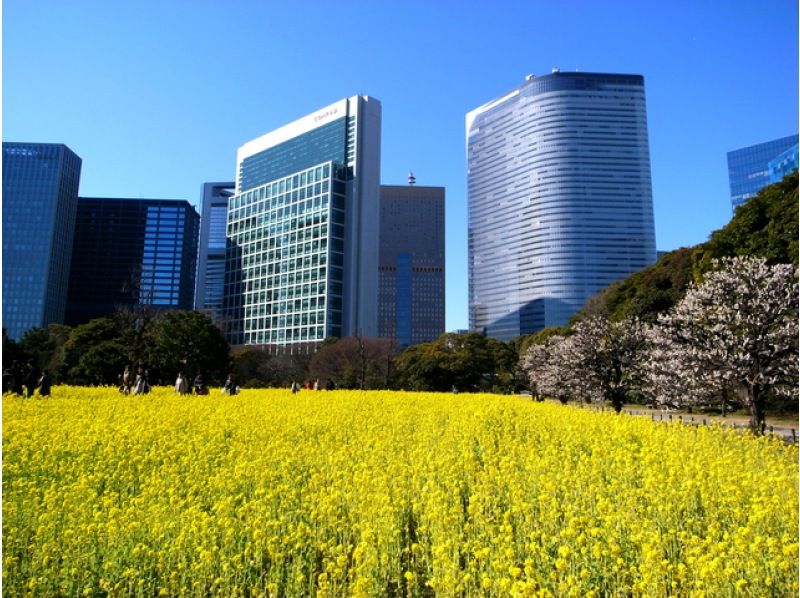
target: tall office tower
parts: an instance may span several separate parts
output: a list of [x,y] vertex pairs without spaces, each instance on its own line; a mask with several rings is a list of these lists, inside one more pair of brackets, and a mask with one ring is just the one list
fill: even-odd
[[66,146],[61,144],[3,142],[2,195],[2,307],[3,325],[10,338],[18,340],[28,329],[64,321],[71,252],[75,223],[82,160]]
[[382,185],[380,189],[380,228],[378,318],[379,336],[396,340],[401,347],[435,340],[445,329],[445,191],[443,187],[410,186]]
[[728,152],[727,157],[732,209],[734,210],[748,199],[756,195],[758,191],[767,185],[778,180],[791,171],[792,153],[794,157],[794,168],[797,168],[797,158],[798,134]]
[[193,206],[184,200],[149,199],[93,198],[80,197],[78,201],[66,317],[68,325],[77,325],[98,317],[110,316],[119,308],[132,308],[142,305],[149,305],[156,309],[192,309],[193,303],[199,217]]
[[286,352],[307,350],[308,346],[331,336],[377,336],[377,275],[381,105],[375,98],[356,96],[339,101],[245,144],[238,150],[236,194],[229,200],[224,308],[231,327],[228,337],[231,344],[264,344]]
[[470,327],[504,341],[548,326],[567,325],[569,318],[603,287],[653,263],[656,257],[644,85],[643,76],[590,73],[562,73],[555,69],[552,74],[540,77],[528,76],[522,85],[466,115],[468,177]]
[[235,182],[223,182],[221,183],[204,183],[202,189],[200,228],[200,234],[194,302],[195,309],[209,314],[214,320],[219,322],[222,316],[225,267],[227,211],[229,198],[234,194]]

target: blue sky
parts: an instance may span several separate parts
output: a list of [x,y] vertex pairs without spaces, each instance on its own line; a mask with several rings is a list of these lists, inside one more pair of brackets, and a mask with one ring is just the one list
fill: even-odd
[[242,143],[344,97],[362,93],[380,99],[383,108],[382,179],[385,184],[404,184],[410,168],[420,184],[447,187],[447,330],[467,327],[467,277],[465,113],[519,85],[527,74],[544,75],[553,69],[644,74],[645,79],[658,249],[667,250],[701,242],[731,218],[726,152],[798,132],[798,8],[796,0],[640,1],[363,1],[315,2],[147,0],[4,0],[3,6],[3,140],[65,143],[83,159],[80,195],[187,199],[197,205],[202,182],[234,179],[236,150]]

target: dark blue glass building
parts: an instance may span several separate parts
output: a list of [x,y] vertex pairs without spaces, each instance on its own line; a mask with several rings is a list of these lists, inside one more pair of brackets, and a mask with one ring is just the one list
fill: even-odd
[[98,317],[110,316],[119,308],[130,308],[140,305],[149,305],[157,309],[193,309],[199,215],[186,200],[97,198],[79,198],[66,315],[66,324],[77,325]]
[[378,295],[378,320],[379,336],[396,340],[401,347],[435,340],[445,330],[445,189],[441,187],[382,185],[380,189],[380,237]]
[[19,340],[27,329],[64,321],[81,167],[81,159],[64,144],[52,144],[3,142],[2,261],[3,270],[2,307],[3,325],[11,338]]
[[733,211],[765,186],[780,179],[784,175],[791,171],[792,153],[794,157],[794,168],[797,168],[797,156],[798,134],[750,146],[730,152],[727,155],[731,200]]

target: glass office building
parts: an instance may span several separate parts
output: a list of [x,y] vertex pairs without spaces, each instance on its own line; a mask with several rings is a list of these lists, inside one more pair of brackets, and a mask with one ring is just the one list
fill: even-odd
[[798,143],[795,144],[777,156],[768,163],[769,181],[771,183],[779,182],[787,175],[798,169]]
[[200,216],[200,232],[194,304],[196,310],[207,312],[218,323],[222,316],[226,251],[226,234],[228,203],[235,190],[235,182],[203,183]]
[[118,309],[147,305],[157,309],[193,309],[199,216],[191,204],[184,200],[105,198],[79,198],[66,315],[68,325],[77,325],[98,317],[111,316]]
[[642,76],[592,73],[560,73],[556,68],[552,74],[540,77],[529,76],[521,86],[467,114],[468,220],[470,327],[503,341],[550,326],[566,325],[572,315],[605,286],[655,262],[656,254],[644,84]]
[[793,149],[794,157],[794,167],[797,168],[797,156],[798,134],[742,148],[728,153],[727,157],[732,209],[734,210],[748,199],[754,196],[765,186],[782,178],[781,170],[784,175],[794,169],[789,170]]
[[55,144],[3,142],[2,257],[3,274],[2,305],[3,325],[10,338],[18,340],[29,328],[64,322],[72,243],[74,234],[82,160],[65,145]]
[[247,143],[238,150],[236,193],[229,199],[224,297],[223,304],[231,344],[266,345],[279,351],[305,350],[326,338],[356,335],[377,337],[377,307],[378,201],[380,170],[380,103],[373,98],[358,96],[345,99]]
[[380,228],[378,322],[380,337],[393,339],[402,347],[434,340],[445,331],[445,191],[442,187],[382,185],[380,189]]

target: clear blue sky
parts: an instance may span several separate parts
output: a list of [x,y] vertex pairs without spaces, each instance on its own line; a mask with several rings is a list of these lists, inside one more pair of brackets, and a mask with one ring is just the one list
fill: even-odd
[[645,78],[658,249],[668,250],[701,242],[731,218],[726,152],[798,132],[798,6],[796,0],[624,1],[360,1],[128,0],[4,0],[3,5],[3,140],[65,143],[83,159],[80,193],[84,196],[179,198],[198,204],[201,183],[234,179],[236,149],[247,141],[346,96],[365,94],[378,98],[383,104],[382,182],[401,185],[412,168],[419,184],[447,187],[447,330],[467,327],[467,275],[465,113],[519,85],[527,74],[545,75],[553,69],[643,74]]

